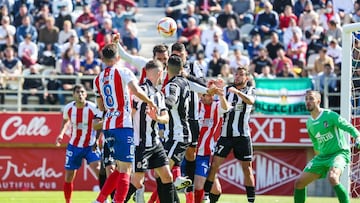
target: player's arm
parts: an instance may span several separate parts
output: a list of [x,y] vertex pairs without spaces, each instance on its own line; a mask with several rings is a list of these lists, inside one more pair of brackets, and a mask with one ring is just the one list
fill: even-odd
[[332,116],[334,120],[336,125],[341,129],[347,132],[354,138],[360,138],[360,132],[350,123],[345,119],[335,112],[331,112],[331,116]]
[[121,43],[117,43],[118,49],[119,54],[121,58],[125,61],[129,63],[133,66],[137,68],[140,73],[142,69],[145,66],[148,61],[149,60],[141,56],[135,56],[128,53],[120,44]]
[[138,85],[136,80],[131,80],[128,84],[128,86],[131,92],[137,97],[141,100],[148,104],[150,107],[157,108],[155,104],[150,99],[139,85]]
[[147,113],[150,117],[151,118],[157,122],[161,124],[167,124],[169,121],[169,117],[168,113],[166,109],[161,111],[159,116],[159,114],[158,114],[156,109],[152,108],[147,108]]
[[100,111],[105,111],[106,110],[102,99],[101,96],[97,96],[96,99],[97,105]]
[[178,101],[178,100],[180,93],[179,87],[175,84],[170,84],[166,87],[165,92],[165,102],[166,106],[168,109],[172,109],[173,105],[174,107]]
[[63,139],[64,135],[69,123],[70,123],[69,120],[69,119],[64,118],[62,121],[61,127],[61,131],[59,135],[57,136],[56,141],[56,146],[60,146]]
[[231,92],[239,96],[246,104],[253,105],[255,102],[255,98],[254,94],[250,93],[252,94],[245,94],[239,90],[234,87],[230,87],[229,90],[229,92]]
[[231,107],[231,106],[226,99],[225,95],[223,92],[222,94],[218,94],[219,97],[221,113],[224,113],[229,111]]

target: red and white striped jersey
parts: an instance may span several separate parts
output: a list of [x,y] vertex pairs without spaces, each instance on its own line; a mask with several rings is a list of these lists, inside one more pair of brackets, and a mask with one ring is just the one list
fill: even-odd
[[100,113],[96,106],[94,102],[86,101],[85,107],[81,108],[76,107],[75,101],[69,103],[64,107],[63,116],[63,120],[69,120],[71,124],[71,137],[69,143],[74,146],[82,148],[94,145],[96,139],[96,135],[93,129],[92,122],[95,115]]
[[131,96],[127,84],[131,81],[135,80],[136,83],[138,83],[137,79],[133,73],[128,69],[119,67],[119,64],[117,64],[112,67],[108,67],[103,70],[94,80],[94,86],[96,96],[100,96],[104,104],[106,111],[103,128],[104,130],[120,128],[132,128],[131,108]]
[[198,140],[197,155],[206,156],[211,155],[213,151],[217,141],[220,136],[220,129],[222,125],[222,121],[223,115],[226,111],[223,109],[221,107],[220,101],[214,101],[210,104],[204,104],[201,102],[199,102],[199,116],[200,134]]

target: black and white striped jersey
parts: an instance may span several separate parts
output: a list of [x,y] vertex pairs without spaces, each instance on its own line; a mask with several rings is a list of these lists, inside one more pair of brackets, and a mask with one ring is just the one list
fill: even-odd
[[188,121],[189,101],[190,92],[189,88],[190,88],[187,80],[181,76],[176,76],[169,80],[169,81],[165,87],[165,102],[168,109],[170,119],[165,131],[165,135],[170,139],[185,143],[191,142],[191,134]]
[[[231,86],[227,86],[225,89],[226,98],[231,107],[230,111],[224,114],[224,120],[221,133],[221,137],[231,137],[246,136],[250,136],[250,131],[249,122],[251,110],[253,105],[246,104],[241,98],[241,97],[233,93],[228,91]],[[255,91],[254,87],[247,86],[239,91],[243,93],[255,97]]]
[[[159,130],[158,123],[150,118],[146,113],[146,108],[147,104],[141,100],[134,96],[133,101],[133,107],[136,111],[133,116],[134,136],[134,142],[136,146],[152,147],[160,143],[158,132]],[[158,115],[162,112],[167,110],[165,103],[165,98],[162,92],[157,89],[149,80],[145,80],[145,82],[140,86],[145,92],[150,99],[155,103],[158,108]]]
[[[188,77],[189,82],[193,82],[206,87],[206,80],[204,76],[203,69],[201,65],[201,64],[194,62],[189,62],[184,66],[184,70],[192,77]],[[198,112],[199,106],[199,101],[198,92],[190,91],[190,95],[189,118],[191,120],[199,120],[199,116]]]

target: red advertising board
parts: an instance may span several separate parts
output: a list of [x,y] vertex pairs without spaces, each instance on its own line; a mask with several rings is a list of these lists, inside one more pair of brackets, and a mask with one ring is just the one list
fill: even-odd
[[[62,190],[64,179],[64,170],[65,152],[65,148],[39,148],[35,149],[29,148],[2,148],[0,152],[0,191],[15,190]],[[292,149],[288,150],[279,149],[275,150],[267,150],[255,151],[254,169],[254,173],[256,177],[256,194],[288,195],[292,194],[294,180],[297,178],[306,163],[306,152],[302,149]],[[231,154],[225,161],[220,168],[218,175],[222,184],[223,192],[237,194],[245,192],[242,170],[240,164]],[[89,167],[84,163],[77,173],[74,185],[75,190],[93,190],[97,187],[98,183],[95,176]],[[151,192],[155,187],[155,180],[151,172],[147,173],[146,190]]]
[[[307,161],[306,158],[306,150],[302,149],[273,149],[271,150],[255,150],[253,166],[254,170],[256,185],[256,194],[275,195],[292,195],[293,193],[294,180],[299,176]],[[242,194],[246,194],[242,170],[239,161],[235,159],[231,152],[220,167],[218,174],[221,184],[223,193]],[[149,172],[146,177],[146,190],[151,191],[156,187],[153,174]]]
[[[60,131],[62,117],[61,113],[35,113],[4,113],[0,115],[0,143],[19,143],[42,144],[53,144]],[[253,116],[250,121],[254,146],[311,146],[311,143],[308,137],[305,124],[307,117],[305,116],[300,117],[266,116]]]
[[250,128],[254,146],[300,146],[312,146],[311,141],[308,136],[306,128],[306,124],[307,116],[295,116],[289,117],[285,116],[253,116],[250,120]]
[[[65,148],[0,148],[0,191],[17,190],[62,190],[64,181],[64,176]],[[98,183],[96,176],[84,162],[82,167],[78,170],[74,184],[74,190],[92,190],[96,187],[98,187]]]

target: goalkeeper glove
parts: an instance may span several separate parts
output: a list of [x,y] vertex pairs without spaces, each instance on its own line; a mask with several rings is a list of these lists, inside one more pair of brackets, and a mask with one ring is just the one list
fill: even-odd
[[355,140],[355,147],[358,149],[360,149],[360,136],[358,136]]

